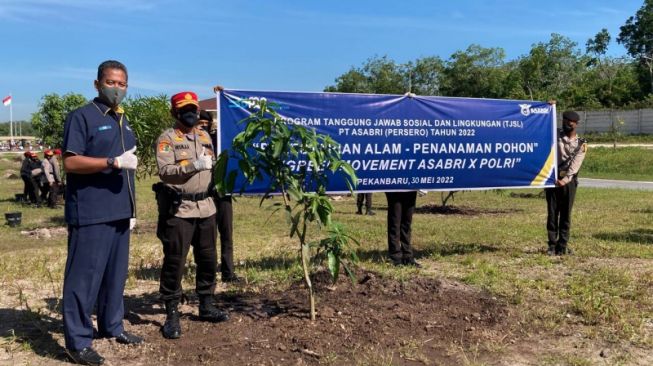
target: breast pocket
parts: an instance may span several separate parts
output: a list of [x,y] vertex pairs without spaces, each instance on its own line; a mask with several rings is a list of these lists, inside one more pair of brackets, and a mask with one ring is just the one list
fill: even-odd
[[194,155],[192,150],[188,144],[177,144],[173,146],[175,158],[175,162],[179,162],[193,160],[195,159]]
[[114,145],[119,139],[119,132],[117,126],[109,124],[101,124],[93,127],[90,132],[89,137],[89,152],[93,152],[93,155],[101,157],[109,156],[113,149]]

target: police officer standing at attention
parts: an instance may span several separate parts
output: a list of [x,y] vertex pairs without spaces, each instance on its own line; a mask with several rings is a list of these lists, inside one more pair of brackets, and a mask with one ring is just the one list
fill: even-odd
[[44,151],[44,159],[42,163],[43,169],[47,184],[48,192],[48,207],[52,208],[56,208],[57,202],[58,192],[58,188],[62,183],[58,162],[53,151],[48,149]]
[[91,315],[97,304],[98,337],[114,337],[118,343],[135,344],[142,343],[143,339],[125,331],[123,326],[124,308],[123,295],[128,265],[130,231],[135,223],[135,205],[134,172],[137,168],[136,141],[120,103],[126,94],[128,77],[126,67],[120,62],[111,60],[100,63],[94,85],[99,94],[93,101],[69,114],[64,125],[63,163],[67,178],[65,210],[65,217],[68,224],[68,250],[63,289],[63,318],[66,349],[73,362],[90,365],[101,365],[105,360],[91,347],[94,332]]
[[408,191],[406,192],[386,192],[386,196],[388,204],[387,223],[388,253],[392,264],[396,266],[410,266],[420,268],[422,267],[414,258],[411,243],[411,234],[412,218],[415,210],[417,191]]
[[560,255],[571,254],[568,245],[570,232],[571,214],[578,183],[577,177],[586,153],[587,145],[584,139],[578,138],[576,130],[580,119],[578,113],[566,110],[563,114],[562,129],[558,131],[557,143],[558,165],[558,178],[555,183],[555,188],[546,188],[547,211],[548,255]]
[[212,180],[212,169],[214,157],[212,143],[208,133],[197,127],[199,120],[199,104],[196,94],[192,92],[183,92],[171,96],[171,113],[176,121],[174,127],[163,132],[157,141],[156,152],[159,176],[163,182],[155,185],[160,216],[157,231],[163,245],[164,257],[160,281],[160,289],[161,297],[164,301],[167,315],[162,331],[164,338],[175,339],[181,336],[178,306],[182,296],[181,282],[187,255],[192,243],[197,268],[196,279],[196,292],[199,297],[199,317],[203,320],[216,322],[228,320],[228,314],[216,308],[213,303],[213,294],[215,289],[217,260],[216,249],[216,208],[209,190]]
[[[240,282],[240,278],[235,273],[233,258],[233,208],[231,195],[222,195],[215,193],[214,198],[216,206],[216,221],[217,227],[220,237],[220,264],[219,269],[221,273],[221,282]],[[200,110],[200,124],[206,127],[206,131],[209,132],[214,148],[217,147],[217,125],[213,120],[212,116],[205,110]],[[220,152],[216,152],[216,155]]]

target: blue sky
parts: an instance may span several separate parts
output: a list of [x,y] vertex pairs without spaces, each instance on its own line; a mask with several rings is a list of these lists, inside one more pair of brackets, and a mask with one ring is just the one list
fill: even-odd
[[[179,91],[194,90],[203,98],[211,97],[211,86],[218,84],[234,89],[305,91],[320,91],[353,66],[359,66],[369,57],[386,55],[399,63],[427,56],[439,56],[446,60],[454,51],[466,49],[470,44],[504,48],[509,60],[526,54],[534,43],[549,41],[551,33],[558,33],[575,40],[583,51],[585,42],[603,28],[607,28],[613,39],[609,54],[625,55],[625,49],[615,41],[621,25],[643,5],[643,0],[559,0],[537,1],[499,0],[495,1],[471,0],[446,1],[326,0],[173,1],[158,0],[0,0],[0,33],[2,37],[0,56],[0,98],[13,93],[14,120],[27,119],[37,108],[41,96],[48,93],[80,93],[90,98],[96,95],[93,85],[98,64],[107,59],[118,59],[129,68],[129,95],[172,94]],[[0,121],[9,120],[9,110],[0,105]]]

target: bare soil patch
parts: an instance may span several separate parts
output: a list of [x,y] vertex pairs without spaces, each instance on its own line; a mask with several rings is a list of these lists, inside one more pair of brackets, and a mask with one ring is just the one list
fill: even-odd
[[452,215],[472,216],[485,215],[497,215],[521,212],[521,210],[517,209],[481,209],[463,206],[451,206],[453,205],[444,206],[432,204],[427,204],[415,208],[415,213],[420,214],[429,214]]
[[238,292],[217,295],[217,302],[221,307],[229,309],[232,317],[229,321],[218,324],[200,322],[196,318],[196,300],[183,307],[184,315],[182,325],[184,333],[181,339],[173,341],[163,339],[159,328],[164,321],[163,311],[154,299],[133,299],[128,306],[132,310],[129,319],[132,324],[131,330],[145,336],[148,342],[143,350],[128,349],[115,355],[119,360],[140,363],[242,365],[299,364],[350,364],[367,361],[377,364],[389,361],[393,364],[453,364],[461,362],[460,352],[452,352],[452,347],[467,348],[475,344],[505,339],[510,332],[508,307],[499,300],[461,284],[420,277],[401,282],[368,272],[358,274],[359,283],[353,286],[347,277],[341,277],[336,286],[332,285],[327,273],[316,274],[314,280],[319,301],[317,321],[311,322],[308,318],[307,296],[303,283],[297,283],[282,291]]
[[[318,317],[313,323],[309,320],[307,295],[303,283],[299,282],[284,290],[260,289],[256,291],[246,289],[223,292],[216,296],[217,303],[231,312],[231,319],[222,323],[208,323],[197,320],[197,299],[192,296],[190,302],[181,306],[183,337],[174,341],[164,339],[159,330],[166,316],[156,293],[126,296],[126,329],[145,337],[146,344],[138,346],[123,346],[110,339],[95,339],[94,346],[107,360],[109,365],[129,364],[136,365],[170,364],[255,365],[390,364],[394,365],[459,364],[468,350],[476,345],[506,343],[515,338],[511,330],[511,310],[500,300],[460,283],[422,277],[416,277],[403,281],[383,277],[372,272],[359,272],[356,286],[344,275],[334,286],[326,272],[320,272],[313,278],[318,300]],[[17,342],[30,345],[32,356],[20,351],[21,346],[14,346],[16,354],[5,354],[0,359],[22,362],[37,361],[42,364],[58,364],[65,361],[60,315],[7,310],[0,312],[3,337],[11,333]],[[496,355],[486,349],[482,357],[496,360]],[[49,310],[56,311],[56,299],[48,299],[52,304]]]

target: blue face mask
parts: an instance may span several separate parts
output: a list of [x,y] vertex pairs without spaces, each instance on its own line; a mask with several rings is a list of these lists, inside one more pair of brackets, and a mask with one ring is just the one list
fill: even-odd
[[196,111],[188,111],[186,112],[182,112],[178,113],[177,117],[180,122],[185,126],[191,128],[195,126],[199,121],[199,117]]

